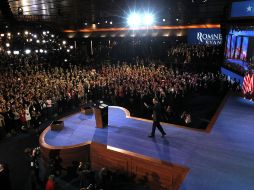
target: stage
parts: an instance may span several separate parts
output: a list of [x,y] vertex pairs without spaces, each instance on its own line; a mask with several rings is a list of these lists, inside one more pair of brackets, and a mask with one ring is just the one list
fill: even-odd
[[224,189],[236,190],[243,189],[248,190],[253,189],[254,183],[254,161],[254,103],[239,97],[230,96],[226,102],[210,132],[199,131],[167,124],[163,124],[164,129],[168,136],[161,138],[159,132],[156,130],[156,137],[153,139],[147,137],[151,130],[152,122],[150,121],[130,117],[128,111],[119,107],[109,107],[109,127],[102,129],[95,128],[95,119],[93,115],[88,116],[78,113],[70,116],[63,119],[65,127],[61,132],[52,131],[48,128],[44,131],[40,138],[40,144],[57,149],[75,146],[87,142],[93,142],[147,156],[156,159],[188,168],[190,169],[180,188],[182,190],[196,190],[200,189],[211,190],[226,190]]

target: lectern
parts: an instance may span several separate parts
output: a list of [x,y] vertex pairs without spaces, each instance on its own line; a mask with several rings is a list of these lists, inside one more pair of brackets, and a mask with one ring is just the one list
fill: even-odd
[[95,116],[96,123],[96,127],[99,128],[103,128],[108,126],[108,105],[101,103],[97,105],[93,108]]

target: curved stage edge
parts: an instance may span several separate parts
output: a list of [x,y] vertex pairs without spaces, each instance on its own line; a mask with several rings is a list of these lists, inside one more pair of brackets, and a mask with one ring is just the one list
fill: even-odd
[[[39,138],[39,142],[41,150],[41,154],[44,162],[44,164],[48,164],[51,157],[57,156],[61,158],[61,164],[64,168],[72,165],[74,161],[78,161],[90,162],[92,169],[97,170],[101,169],[102,167],[106,167],[113,170],[119,170],[123,171],[127,173],[131,176],[136,176],[136,179],[144,179],[144,176],[147,180],[152,189],[172,189],[176,190],[179,189],[189,170],[187,167],[182,166],[164,161],[151,157],[136,153],[126,150],[112,146],[107,145],[91,141],[86,141],[82,143],[77,144],[68,146],[54,146],[50,145],[45,141],[45,137],[47,133],[51,130],[50,125],[42,132]],[[124,112],[127,119],[136,119],[142,121],[149,122],[153,122],[150,120],[135,118],[130,116],[130,112],[126,109],[121,107],[112,106],[110,107],[120,109]],[[66,116],[62,121],[72,116]]]

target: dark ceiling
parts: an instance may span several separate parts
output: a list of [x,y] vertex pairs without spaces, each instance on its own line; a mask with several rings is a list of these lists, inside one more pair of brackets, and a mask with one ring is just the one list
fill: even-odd
[[[137,10],[149,10],[155,13],[157,18],[157,25],[164,25],[188,24],[213,23],[220,23],[225,16],[225,11],[231,2],[228,0],[134,0],[59,0],[8,0],[12,13],[21,19],[41,19],[45,21],[51,21],[66,29],[69,28],[75,29],[85,27],[85,22],[89,26],[93,23],[103,23],[110,26],[108,22],[112,21],[114,26],[124,26],[125,22],[125,18],[128,13],[135,8]],[[166,22],[162,22],[163,18],[165,18]]]

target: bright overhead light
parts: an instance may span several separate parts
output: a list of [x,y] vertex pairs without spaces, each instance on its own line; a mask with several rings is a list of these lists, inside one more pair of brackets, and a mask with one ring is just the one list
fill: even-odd
[[9,50],[8,49],[7,54],[11,54],[11,51]]
[[63,41],[62,44],[65,45],[66,43],[66,41]]
[[70,49],[73,49],[73,46],[70,46]]
[[70,52],[70,49],[67,49],[67,52]]
[[155,18],[154,20],[154,15],[151,13],[147,12],[141,13],[143,14],[134,12],[129,15],[127,19],[127,23],[129,27],[136,28],[142,26],[151,26],[154,24]]
[[42,53],[43,53],[43,49],[40,49],[39,52]]
[[19,53],[19,51],[13,51],[14,56],[15,55],[18,55]]
[[6,47],[10,47],[10,44],[8,43],[6,43]]
[[1,37],[4,37],[4,34],[1,34]]
[[26,49],[25,52],[25,54],[30,54],[31,52],[31,50],[30,49]]
[[23,32],[26,34],[24,35],[28,35],[29,32],[27,31]]
[[40,40],[36,40],[36,43],[40,43]]
[[154,23],[154,15],[153,15],[150,13],[146,13],[145,15],[144,13],[143,20],[144,25],[149,26],[153,25]]
[[11,33],[7,33],[7,36],[10,37],[11,35]]
[[131,27],[136,28],[134,27],[139,27],[141,24],[141,15],[137,13],[133,12],[135,13],[131,13],[128,17],[127,20],[127,24]]

